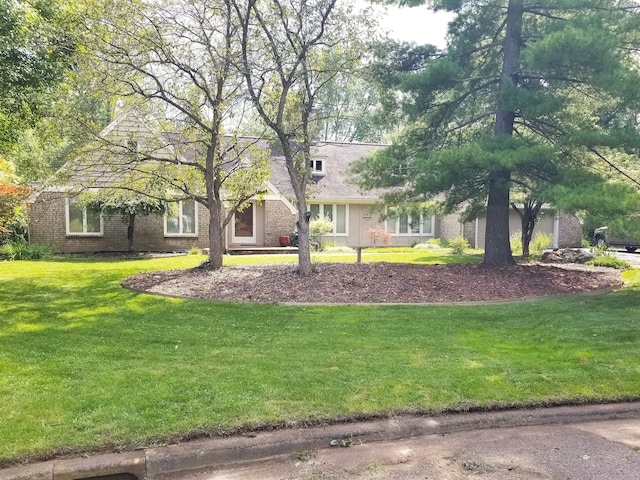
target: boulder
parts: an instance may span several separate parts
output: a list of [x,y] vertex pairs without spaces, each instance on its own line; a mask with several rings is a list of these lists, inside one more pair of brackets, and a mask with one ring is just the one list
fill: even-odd
[[567,248],[563,249],[557,249],[544,252],[541,261],[548,263],[585,263],[593,258],[593,254],[589,249],[583,248]]

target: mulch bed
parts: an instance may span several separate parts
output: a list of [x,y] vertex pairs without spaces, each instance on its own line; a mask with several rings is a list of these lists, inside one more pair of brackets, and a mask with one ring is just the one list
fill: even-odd
[[363,303],[442,303],[515,300],[566,294],[577,294],[621,287],[623,283],[618,270],[578,265],[535,265],[521,264],[505,268],[494,268],[479,264],[455,265],[434,265],[379,263],[321,263],[314,267],[315,272],[307,277],[298,276],[296,265],[258,265],[225,267],[217,272],[200,268],[143,273],[124,279],[122,286],[145,292],[181,297],[239,302],[274,303],[336,303],[340,304]]

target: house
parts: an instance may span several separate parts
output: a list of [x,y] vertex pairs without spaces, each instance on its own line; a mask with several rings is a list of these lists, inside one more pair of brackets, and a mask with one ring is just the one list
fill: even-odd
[[[333,220],[334,230],[325,236],[324,241],[352,247],[373,245],[376,231],[389,231],[391,245],[408,246],[435,238],[445,239],[463,236],[473,247],[483,248],[485,223],[483,219],[462,224],[456,215],[401,215],[396,218],[382,218],[380,206],[380,192],[364,192],[349,181],[347,170],[353,161],[369,156],[384,145],[351,143],[319,142],[314,148],[311,162],[312,182],[307,188],[309,209],[312,217],[327,216]],[[29,232],[30,242],[51,244],[57,252],[111,252],[128,250],[127,222],[118,217],[106,217],[82,207],[77,201],[68,184],[51,184],[40,190],[31,203]],[[226,250],[252,247],[279,247],[281,237],[291,235],[295,227],[297,212],[293,193],[283,157],[273,150],[270,161],[270,178],[264,184],[264,194],[251,200],[246,208],[234,215],[225,234]],[[134,251],[185,251],[195,247],[208,247],[208,213],[205,207],[192,199],[183,199],[171,204],[164,216],[145,216],[135,219]],[[581,230],[577,217],[547,209],[536,229],[554,234],[554,247],[575,246],[581,243]],[[132,130],[142,138],[154,135],[149,127],[140,128],[138,120],[130,118],[117,120],[107,128],[112,132],[128,132],[119,136],[121,142],[130,141]],[[519,217],[512,211],[512,231],[520,230]],[[108,182],[109,175],[102,172],[99,181]]]

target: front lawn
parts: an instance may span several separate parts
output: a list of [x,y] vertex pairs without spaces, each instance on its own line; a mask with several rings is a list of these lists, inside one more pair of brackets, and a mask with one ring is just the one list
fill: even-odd
[[[247,428],[407,412],[424,412],[482,407],[613,400],[640,398],[640,271],[625,272],[629,287],[608,295],[500,305],[456,306],[294,307],[189,301],[139,294],[120,288],[121,279],[141,271],[196,266],[204,257],[186,256],[138,260],[62,260],[0,263],[0,463],[43,458],[57,454],[108,448],[137,448],[200,434],[221,434]],[[434,254],[420,251],[417,262],[434,258]]]

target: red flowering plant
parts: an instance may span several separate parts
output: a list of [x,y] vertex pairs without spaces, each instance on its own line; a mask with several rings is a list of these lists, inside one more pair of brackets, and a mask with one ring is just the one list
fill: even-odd
[[28,186],[17,184],[18,178],[15,174],[13,165],[6,160],[0,157],[0,234],[7,233],[9,230],[8,226],[13,222],[20,213],[19,211],[33,191]]
[[372,240],[373,246],[377,246],[384,245],[386,246],[391,244],[392,232],[388,231],[384,229],[376,229],[370,228],[365,232],[370,236]]

